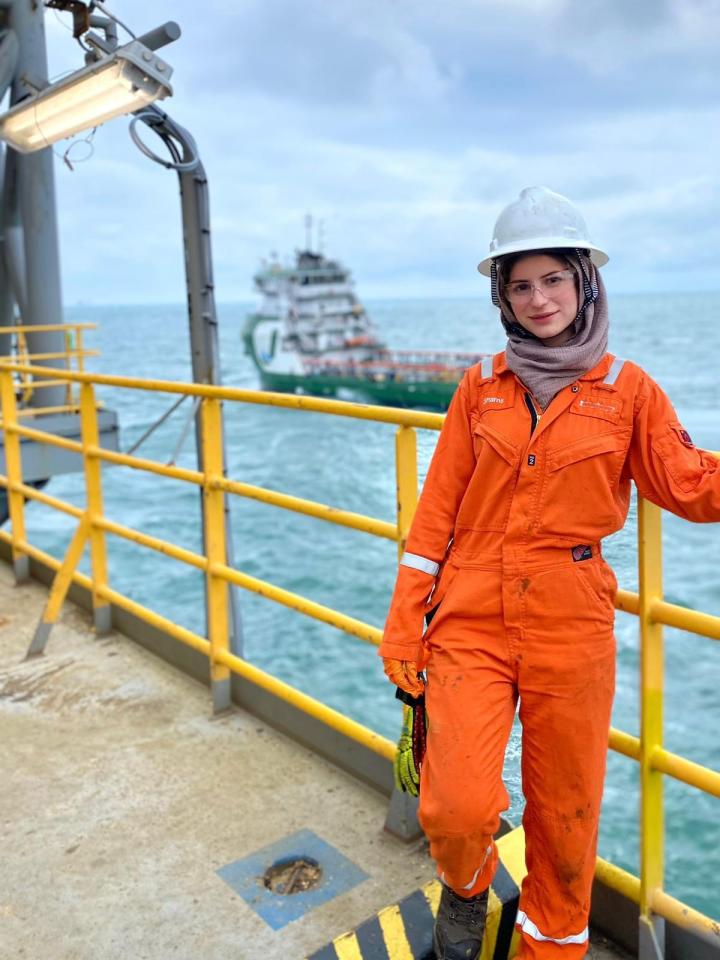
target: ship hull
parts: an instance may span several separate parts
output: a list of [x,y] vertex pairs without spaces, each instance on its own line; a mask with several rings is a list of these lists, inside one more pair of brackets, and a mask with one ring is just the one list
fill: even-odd
[[258,368],[262,389],[281,392],[300,393],[334,398],[340,393],[347,391],[357,394],[359,398],[383,405],[405,408],[420,408],[446,411],[457,386],[456,382],[398,382],[390,380],[373,380],[365,378],[333,375],[311,375],[276,373]]
[[261,387],[266,390],[290,393],[301,393],[325,397],[335,397],[345,392],[351,392],[361,400],[378,404],[403,408],[418,408],[442,411],[447,409],[457,386],[457,381],[452,379],[440,380],[400,380],[369,374],[361,376],[344,375],[338,372],[311,373],[269,370],[261,360],[254,336],[256,330],[264,318],[254,315],[249,317],[243,335],[245,350],[259,374]]

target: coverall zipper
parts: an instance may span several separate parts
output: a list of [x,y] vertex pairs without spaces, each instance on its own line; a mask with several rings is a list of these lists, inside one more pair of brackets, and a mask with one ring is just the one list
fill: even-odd
[[541,418],[542,414],[538,412],[529,393],[526,391],[524,395],[526,404],[531,414],[531,436],[532,436],[537,425]]

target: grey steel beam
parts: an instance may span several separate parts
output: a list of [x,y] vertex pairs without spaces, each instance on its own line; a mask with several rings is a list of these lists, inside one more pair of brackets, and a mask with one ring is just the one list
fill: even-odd
[[[12,326],[14,319],[14,302],[7,267],[7,261],[4,251],[6,244],[6,235],[4,227],[0,222],[0,327]],[[8,356],[11,351],[12,334],[7,333],[0,333],[0,356]],[[6,155],[6,149],[0,149],[0,183],[4,183],[5,177]]]
[[0,35],[0,100],[3,99],[12,82],[15,75],[17,65],[19,50],[19,44],[16,33],[11,29],[5,29]]
[[[23,321],[30,325],[59,324],[63,319],[61,293],[59,248],[52,149],[46,149],[17,157],[19,208],[23,230],[26,283],[26,301]],[[11,98],[12,105],[48,84],[48,73],[44,21],[44,5],[36,0],[14,0],[10,13],[10,22],[19,43],[17,63]],[[31,353],[61,353],[66,348],[63,331],[28,333],[28,347]],[[65,393],[63,385],[36,391],[30,401],[31,406],[63,405]],[[64,369],[67,365],[63,359],[43,361],[43,365]]]
[[11,293],[18,307],[22,322],[27,315],[27,290],[23,231],[20,221],[17,168],[18,154],[10,148],[5,148],[4,161],[2,203],[2,221],[0,225],[3,245],[2,253],[7,277]]

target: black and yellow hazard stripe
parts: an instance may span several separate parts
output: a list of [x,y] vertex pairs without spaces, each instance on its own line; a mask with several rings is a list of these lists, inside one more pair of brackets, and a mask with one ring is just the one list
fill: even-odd
[[[397,903],[387,907],[352,931],[345,933],[310,956],[306,960],[433,960],[432,929],[440,898],[441,888],[439,881],[434,880]],[[498,841],[500,860],[490,891],[485,939],[479,960],[507,960],[516,953],[518,939],[514,927],[519,897],[519,887],[525,873],[524,854],[524,834],[521,828],[516,828]]]

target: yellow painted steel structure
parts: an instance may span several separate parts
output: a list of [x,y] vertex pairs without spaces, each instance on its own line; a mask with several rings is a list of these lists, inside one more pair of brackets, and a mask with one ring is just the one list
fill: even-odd
[[[71,578],[91,590],[96,611],[113,603],[210,658],[212,679],[223,679],[233,672],[391,761],[396,747],[385,738],[229,652],[227,586],[232,583],[376,645],[381,641],[382,630],[228,566],[226,552],[223,499],[226,492],[395,541],[402,552],[418,500],[416,429],[439,430],[445,418],[441,415],[293,395],[202,385],[90,374],[0,360],[0,396],[6,467],[0,485],[8,490],[10,532],[0,531],[0,538],[11,546],[14,561],[34,557],[58,572],[59,579],[49,609],[54,614]],[[667,775],[720,798],[720,774],[663,748],[663,626],[672,626],[715,640],[720,639],[720,617],[668,603],[662,596],[661,510],[639,498],[638,535],[639,593],[618,589],[616,608],[639,617],[641,642],[641,737],[612,728],[608,747],[640,763],[641,778],[641,849],[639,878],[598,859],[597,878],[640,905],[642,923],[652,924],[658,916],[720,944],[720,924],[669,896],[663,889],[664,837],[662,782]],[[397,488],[396,524],[232,480],[222,475],[222,402],[238,402],[314,412],[396,425],[395,451]],[[105,450],[98,445],[96,386],[187,395],[200,399],[204,472],[170,466],[146,459]],[[208,535],[205,556],[107,519],[103,514],[101,463],[121,465],[199,486],[203,491],[203,520]],[[105,535],[120,536],[205,572],[209,598],[209,638],[204,638],[109,587]],[[74,451],[84,458],[87,501],[85,511],[22,483],[21,441],[23,437]],[[79,388],[81,442],[68,440],[21,424],[16,394],[25,377],[51,377]],[[78,519],[79,526],[71,549],[62,562],[27,542],[24,519],[24,499],[34,500]],[[78,558],[85,536],[90,542],[92,576],[69,568]]]
[[[13,349],[10,354],[0,355],[0,362],[8,361],[27,366],[49,360],[64,360],[67,369],[83,373],[85,358],[99,356],[99,351],[86,349],[83,341],[84,331],[96,329],[96,323],[59,323],[53,324],[0,326],[0,334],[14,338]],[[42,379],[34,379],[32,373],[17,370],[16,383],[20,390],[19,398],[23,406],[28,404],[36,390],[59,386],[66,386],[65,404],[48,407],[28,407],[18,413],[22,416],[36,416],[51,413],[78,413],[79,400],[73,389],[73,382],[63,378],[58,378],[58,370],[53,367],[51,372],[43,374]],[[29,352],[27,344],[27,333],[60,332],[64,334],[65,349],[61,351],[38,353]]]
[[96,626],[100,623],[102,614],[106,613],[106,622],[109,627],[109,611],[104,610],[108,605],[102,596],[102,590],[108,585],[107,554],[104,529],[96,522],[103,517],[103,508],[101,464],[91,451],[99,446],[99,432],[94,387],[90,382],[84,382],[80,388],[81,441],[86,486],[87,506],[90,528],[90,543],[93,587],[92,595]]

